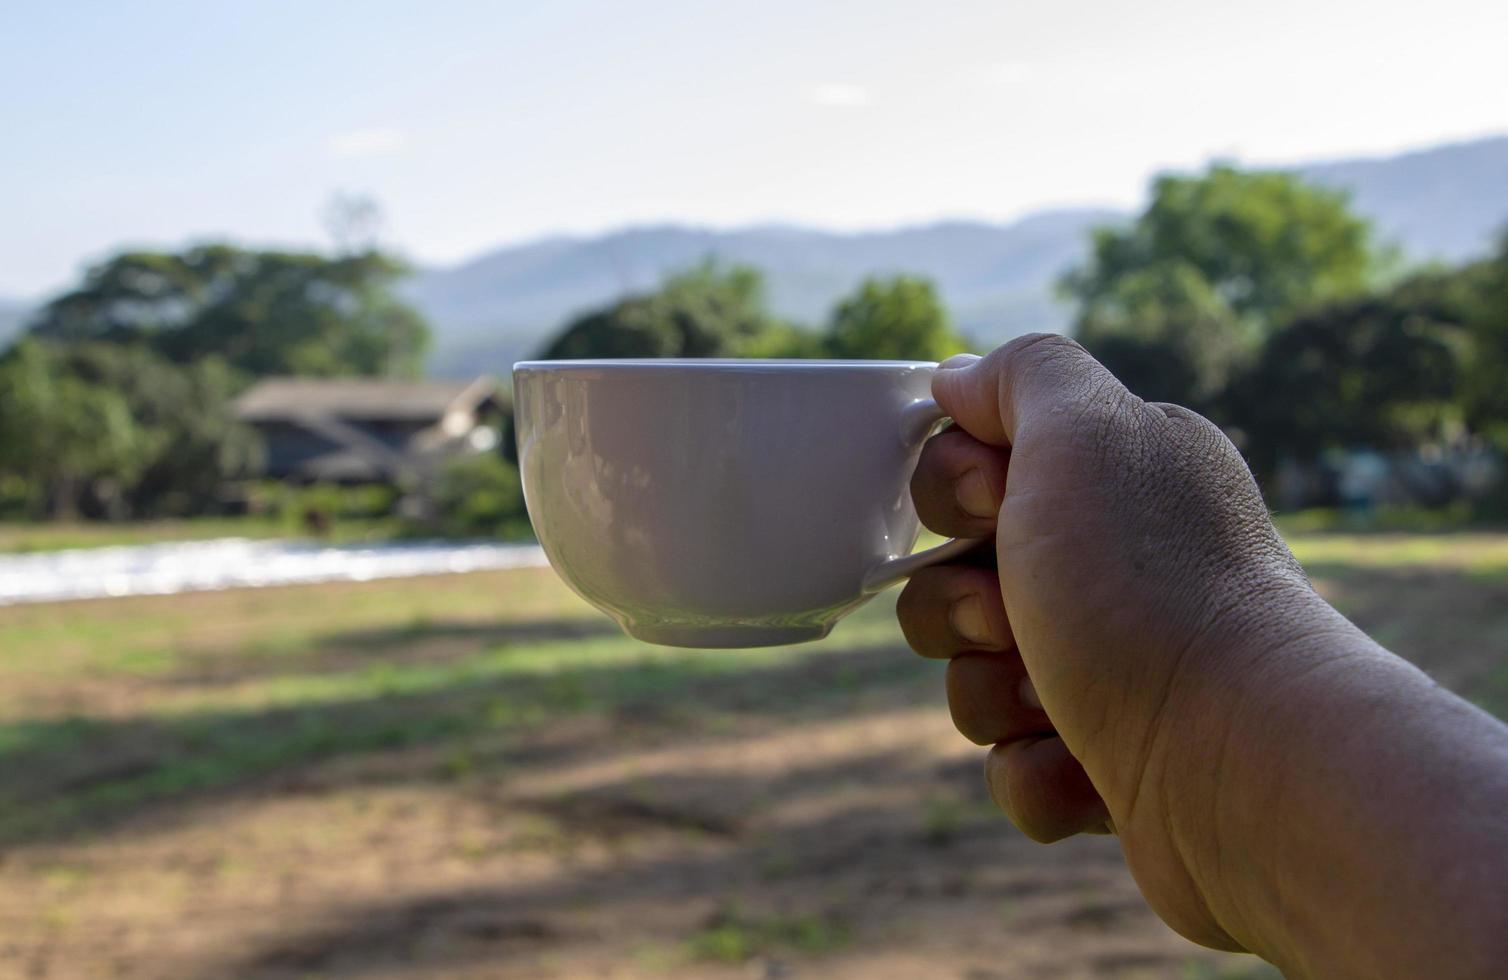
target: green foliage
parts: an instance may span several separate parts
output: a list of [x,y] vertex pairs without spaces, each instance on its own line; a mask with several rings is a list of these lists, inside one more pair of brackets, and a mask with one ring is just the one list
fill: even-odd
[[1178,259],[1127,272],[1112,290],[1084,310],[1078,323],[1077,338],[1107,364],[1131,389],[1148,400],[1178,402],[1206,412],[1253,348],[1251,323],[1241,317],[1193,265]]
[[793,325],[777,323],[761,333],[748,339],[743,345],[741,356],[753,358],[796,359],[820,359],[830,356],[825,344],[825,338],[809,330]]
[[486,453],[457,460],[448,465],[442,475],[436,499],[442,532],[452,537],[523,537],[530,533],[519,474],[514,466],[497,453]]
[[1450,299],[1464,308],[1471,349],[1462,386],[1462,406],[1466,421],[1474,430],[1487,436],[1501,450],[1508,452],[1508,233],[1504,233],[1495,257],[1460,271],[1455,278]]
[[1151,204],[1137,220],[1125,228],[1103,228],[1095,233],[1090,260],[1063,278],[1062,290],[1081,304],[1075,335],[1139,394],[1215,413],[1222,388],[1273,331],[1314,304],[1358,295],[1366,289],[1378,268],[1367,223],[1349,210],[1344,195],[1307,185],[1292,175],[1276,172],[1246,172],[1222,164],[1199,176],[1163,176],[1154,183]]
[[315,254],[244,250],[226,245],[205,245],[180,253],[128,252],[89,269],[81,286],[46,305],[31,329],[35,336],[65,342],[139,343],[177,363],[188,364],[216,355],[234,369],[253,375],[413,375],[419,371],[428,342],[428,328],[418,313],[395,296],[392,286],[407,272],[404,264],[375,250],[331,258]]
[[1433,315],[1439,312],[1402,292],[1329,305],[1298,318],[1271,336],[1251,369],[1231,388],[1226,416],[1256,438],[1248,453],[1257,472],[1269,471],[1279,451],[1301,458],[1314,458],[1326,449],[1364,447],[1383,449],[1409,448],[1446,439],[1458,425],[1459,413],[1455,400],[1460,381],[1460,355],[1464,339],[1459,325]]
[[250,376],[277,374],[346,375],[417,374],[429,333],[418,313],[397,299],[392,289],[406,268],[389,256],[371,250],[329,258],[315,254],[245,250],[225,245],[205,245],[178,253],[124,252],[88,270],[80,287],[47,304],[30,327],[30,336],[0,362],[0,472],[5,506],[33,512],[111,517],[194,513],[212,509],[225,478],[250,470],[261,451],[254,434],[234,421],[229,402]]
[[379,536],[400,531],[395,514],[400,492],[396,488],[383,484],[349,485],[318,483],[303,486],[266,479],[248,487],[248,507],[253,512],[271,517],[285,534],[299,535],[314,532],[332,538],[343,539]]
[[81,495],[93,489],[115,501],[121,484],[134,480],[166,446],[133,422],[129,404],[121,394],[91,384],[67,370],[57,351],[39,343],[19,342],[0,364],[0,472],[19,479],[29,488],[23,507],[67,517],[75,512]]
[[780,320],[767,310],[760,273],[746,266],[721,267],[710,261],[670,278],[656,292],[625,298],[606,308],[583,315],[572,323],[541,353],[545,359],[684,357],[942,359],[965,348],[964,340],[953,330],[930,281],[908,276],[867,280],[835,309],[825,335]]
[[853,295],[841,302],[833,314],[826,339],[830,356],[846,358],[940,360],[966,349],[966,343],[953,329],[931,282],[922,278],[902,275],[886,279],[871,278],[864,281]]
[[746,265],[724,268],[709,260],[690,270],[670,277],[653,293],[626,298],[605,309],[589,313],[572,322],[540,355],[546,359],[593,358],[746,356],[748,350],[769,344],[771,337],[789,329],[768,312],[764,301],[762,275]]
[[1344,193],[1315,187],[1288,173],[1243,171],[1228,165],[1216,165],[1200,176],[1163,175],[1154,182],[1149,208],[1128,228],[1104,228],[1095,233],[1090,263],[1065,277],[1065,289],[1089,308],[1114,295],[1125,275],[1170,261],[1190,264],[1236,314],[1275,323],[1319,301],[1352,295],[1366,289],[1377,266],[1367,222],[1350,211]]
[[1476,434],[1508,447],[1508,237],[1495,257],[1455,269],[1431,268],[1391,284],[1378,285],[1389,256],[1373,249],[1367,223],[1349,211],[1344,194],[1308,186],[1291,174],[1242,171],[1221,164],[1200,175],[1157,179],[1147,210],[1128,226],[1096,231],[1089,261],[1063,278],[1062,289],[1081,304],[1075,327],[1079,339],[1136,393],[1150,400],[1181,402],[1231,429],[1259,477],[1272,475],[1281,457],[1310,461],[1329,451],[1365,448],[1402,451],[1457,445]]
[[254,431],[236,421],[229,403],[238,386],[234,375],[219,357],[208,356],[182,366],[173,365],[143,348],[86,342],[59,350],[67,370],[95,389],[117,393],[127,403],[133,423],[144,436],[149,452],[143,459],[144,466],[126,493],[129,511],[134,514],[183,515],[198,512],[215,499],[227,478],[251,471],[260,462],[262,447]]
[[204,509],[227,476],[246,470],[261,450],[254,434],[234,421],[227,403],[233,384],[225,365],[212,357],[182,368],[172,365],[141,347],[102,343],[62,345],[23,339],[0,362],[0,472],[28,486],[27,512],[68,516],[81,510],[94,516],[188,513]]

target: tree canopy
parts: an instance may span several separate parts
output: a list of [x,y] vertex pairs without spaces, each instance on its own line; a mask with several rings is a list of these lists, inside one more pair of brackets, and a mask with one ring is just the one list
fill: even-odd
[[1249,172],[1220,164],[1197,176],[1162,176],[1154,182],[1149,206],[1132,224],[1095,231],[1088,261],[1062,278],[1061,289],[1080,304],[1074,334],[1137,392],[1148,398],[1180,402],[1207,412],[1218,412],[1218,394],[1270,333],[1318,303],[1361,295],[1372,282],[1379,262],[1366,221],[1351,212],[1343,194],[1305,184],[1295,176],[1279,172]]
[[1100,303],[1116,304],[1121,283],[1127,275],[1169,262],[1190,266],[1237,316],[1255,316],[1271,323],[1293,315],[1312,303],[1359,293],[1369,286],[1377,262],[1368,223],[1350,210],[1345,194],[1308,184],[1293,174],[1275,171],[1244,171],[1229,165],[1214,165],[1204,174],[1193,176],[1165,175],[1154,180],[1149,207],[1129,226],[1098,229],[1093,237],[1089,262],[1064,278],[1065,289],[1091,312]]
[[626,298],[575,319],[541,352],[543,358],[709,357],[939,359],[963,349],[966,343],[954,332],[932,284],[924,279],[906,276],[867,279],[835,309],[824,334],[779,319],[766,306],[761,273],[747,266],[723,267],[710,260],[667,279],[659,290]]
[[1447,277],[1448,301],[1463,309],[1470,342],[1470,355],[1467,361],[1462,386],[1462,402],[1467,424],[1491,439],[1504,451],[1508,451],[1508,231],[1504,232],[1495,256],[1459,271],[1453,279]]
[[885,279],[867,278],[851,296],[841,301],[832,314],[825,340],[830,356],[841,358],[940,360],[966,349],[966,343],[954,330],[931,282],[919,277],[900,275]]
[[402,263],[376,250],[332,257],[309,253],[246,250],[227,245],[203,245],[179,253],[125,252],[87,270],[82,285],[45,306],[30,329],[39,338],[68,343],[91,341],[141,344],[172,361],[187,364],[208,356],[220,356],[231,369],[251,375],[414,375],[420,370],[430,334],[421,316],[395,295],[393,287],[406,270]]
[[1401,289],[1380,295],[1344,301],[1313,310],[1282,327],[1267,340],[1257,359],[1232,386],[1227,401],[1227,416],[1244,433],[1250,433],[1248,453],[1257,472],[1270,472],[1279,452],[1301,459],[1314,458],[1325,450],[1363,446],[1378,449],[1405,449],[1446,439],[1462,415],[1458,406],[1465,335],[1462,325],[1449,310],[1432,305],[1417,292]]
[[1133,390],[1149,400],[1177,402],[1207,412],[1212,409],[1228,381],[1255,345],[1253,326],[1238,314],[1193,264],[1173,259],[1127,271],[1102,300],[1084,307],[1075,334]]
[[598,311],[588,313],[573,321],[541,354],[546,359],[583,358],[676,357],[742,356],[766,335],[784,326],[765,308],[762,275],[753,268],[742,266],[721,267],[709,260],[685,272],[669,277],[657,292],[628,297]]
[[232,376],[222,361],[212,357],[188,366],[174,366],[144,347],[94,342],[66,345],[25,338],[0,359],[0,472],[26,487],[26,506],[35,513],[105,516],[195,512],[215,497],[226,477],[244,472],[260,450],[252,433],[234,422],[230,407]]
[[1147,399],[1185,403],[1227,427],[1260,477],[1272,477],[1281,459],[1313,460],[1332,449],[1412,450],[1479,445],[1482,437],[1508,448],[1508,235],[1492,257],[1454,268],[1428,267],[1390,282],[1383,276],[1396,265],[1388,251],[1376,248],[1366,222],[1350,211],[1343,194],[1305,184],[1290,173],[1246,172],[1221,164],[1200,175],[1160,177],[1144,212],[1128,225],[1097,230],[1087,262],[1062,278],[1063,292],[1079,302],[1075,335],[1135,392]]

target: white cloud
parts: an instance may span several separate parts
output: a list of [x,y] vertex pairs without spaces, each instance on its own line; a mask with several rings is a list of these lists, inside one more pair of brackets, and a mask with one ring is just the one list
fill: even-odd
[[372,128],[342,132],[332,135],[326,142],[326,150],[330,155],[338,157],[366,157],[388,155],[402,150],[407,142],[407,136],[400,130],[389,128]]
[[871,97],[867,88],[857,84],[841,82],[826,82],[811,86],[807,92],[809,101],[820,106],[832,108],[850,108],[870,105]]

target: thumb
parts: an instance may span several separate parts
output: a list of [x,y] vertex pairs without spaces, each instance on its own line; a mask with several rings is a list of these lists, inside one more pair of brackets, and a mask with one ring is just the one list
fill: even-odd
[[1078,343],[1059,335],[1039,333],[1020,336],[985,356],[959,355],[940,365],[932,381],[932,392],[941,409],[974,438],[989,445],[1006,446],[1016,442],[1020,429],[1048,415],[1083,406],[1096,397],[1124,398],[1126,389]]

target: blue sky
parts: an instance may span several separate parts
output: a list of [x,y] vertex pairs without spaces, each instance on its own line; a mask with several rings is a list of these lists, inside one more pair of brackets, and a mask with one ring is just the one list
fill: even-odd
[[1047,204],[1136,202],[1150,173],[1228,155],[1257,163],[1383,151],[1508,130],[1508,5],[1499,0],[1265,2],[1032,0],[620,2],[105,3],[9,1],[0,23],[0,296],[34,297],[67,284],[85,264],[126,243],[171,246],[215,236],[260,243],[321,244],[320,207],[337,191],[372,194],[384,208],[383,241],[422,262],[445,263],[540,233],[594,231],[627,223],[672,220],[721,225],[774,219],[856,229],[953,216],[1008,218]]

